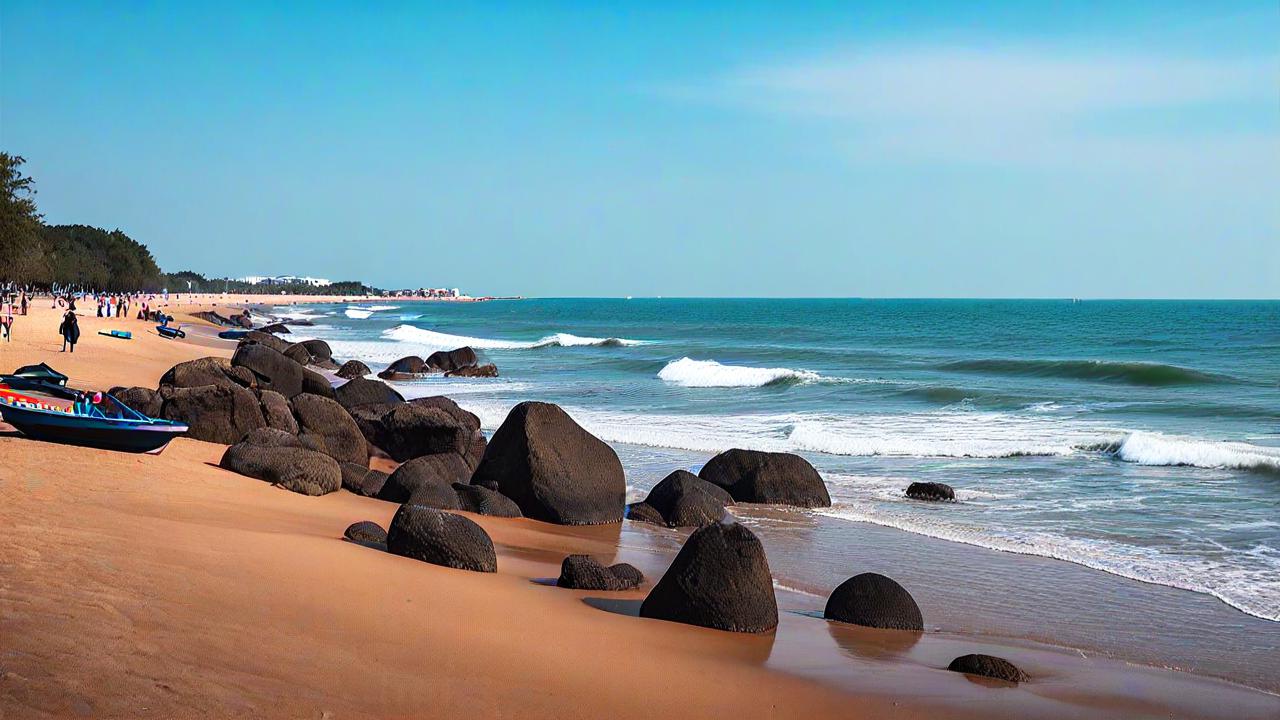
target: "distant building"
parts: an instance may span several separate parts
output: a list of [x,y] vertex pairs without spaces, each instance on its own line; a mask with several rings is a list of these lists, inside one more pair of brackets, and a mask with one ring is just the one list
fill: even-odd
[[294,284],[304,284],[314,286],[326,286],[332,284],[329,279],[300,276],[282,275],[280,276],[249,276],[240,278],[241,281],[251,284],[279,285]]

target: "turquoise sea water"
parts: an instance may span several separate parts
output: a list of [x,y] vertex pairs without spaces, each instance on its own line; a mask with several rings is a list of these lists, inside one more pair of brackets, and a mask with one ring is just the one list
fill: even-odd
[[[620,452],[636,497],[674,467],[696,467],[714,453],[732,446],[801,452],[824,474],[835,505],[817,512],[823,523],[860,520],[959,543],[1061,559],[1117,575],[1209,595],[1259,619],[1280,620],[1280,302],[865,300],[710,300],[637,298],[501,301],[467,304],[385,302],[278,309],[316,322],[294,332],[328,339],[337,357],[363,359],[376,369],[402,356],[470,345],[501,369],[498,380],[433,380],[400,386],[408,395],[447,394],[480,416],[487,431],[496,428],[512,405],[529,398],[556,402]],[[906,500],[902,492],[911,480],[937,480],[955,486],[960,502],[943,507]]]

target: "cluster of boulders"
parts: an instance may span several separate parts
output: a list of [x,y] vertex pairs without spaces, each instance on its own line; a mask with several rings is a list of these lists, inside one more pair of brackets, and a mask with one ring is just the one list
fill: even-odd
[[391,380],[406,380],[419,378],[434,374],[442,374],[447,377],[498,377],[497,367],[491,363],[480,365],[475,351],[469,347],[462,347],[449,351],[437,351],[425,358],[418,356],[406,356],[395,361],[379,374],[381,378]]

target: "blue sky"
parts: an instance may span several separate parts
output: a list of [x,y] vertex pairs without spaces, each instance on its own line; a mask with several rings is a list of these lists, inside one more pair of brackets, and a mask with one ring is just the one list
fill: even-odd
[[482,293],[530,295],[1156,297],[1278,297],[1280,287],[1280,5],[1259,3],[861,3],[539,3],[535,4],[3,3],[0,11],[0,148],[27,156],[47,221],[116,226],[149,245],[165,269],[195,269],[210,275],[291,273],[361,279],[385,287],[447,285]]

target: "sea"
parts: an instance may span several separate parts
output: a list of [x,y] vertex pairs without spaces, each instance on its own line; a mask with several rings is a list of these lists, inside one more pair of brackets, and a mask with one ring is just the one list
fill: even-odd
[[[408,397],[444,394],[479,416],[486,431],[496,430],[512,406],[527,399],[554,402],[620,454],[633,501],[673,469],[696,470],[717,452],[734,447],[801,453],[821,472],[832,498],[833,507],[815,510],[739,511],[765,538],[780,587],[819,600],[841,580],[873,564],[947,609],[934,614],[943,629],[1018,634],[1142,661],[1198,670],[1275,691],[1280,685],[1280,494],[1280,301],[741,299],[507,299],[474,303],[373,301],[274,308],[274,315],[312,320],[292,336],[325,338],[339,359],[361,359],[376,370],[401,357],[469,345],[500,369],[498,379],[432,379],[396,385]],[[904,497],[912,481],[939,481],[955,488],[957,503],[927,503]],[[1125,640],[1137,627],[1157,640]],[[980,579],[991,593],[963,592]],[[981,612],[955,608],[960,601],[983,605]],[[998,559],[1010,555],[1037,559],[1013,564]]]

